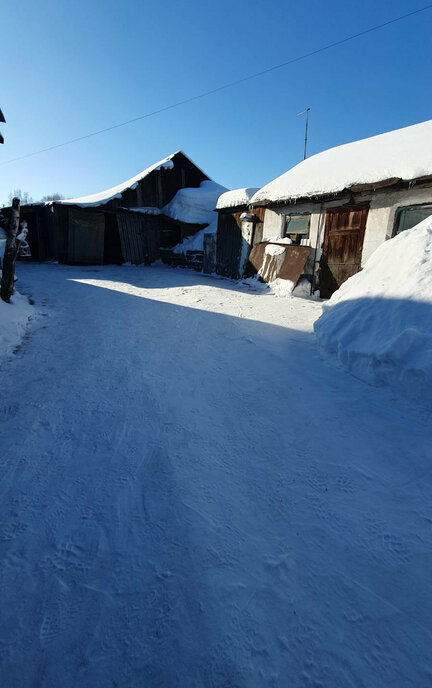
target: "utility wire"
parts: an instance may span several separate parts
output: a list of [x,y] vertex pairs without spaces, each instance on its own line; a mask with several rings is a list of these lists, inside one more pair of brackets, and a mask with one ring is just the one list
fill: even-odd
[[244,77],[227,83],[223,85],[190,97],[134,118],[58,144],[8,160],[0,162],[1,166],[46,152],[90,138],[156,115],[195,101],[243,83],[298,62],[378,30],[430,9],[432,8],[432,3],[423,7],[369,28],[357,33],[281,63]]

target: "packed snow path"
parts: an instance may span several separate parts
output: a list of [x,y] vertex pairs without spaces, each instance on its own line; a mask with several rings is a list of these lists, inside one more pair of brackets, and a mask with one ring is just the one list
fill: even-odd
[[299,299],[285,300],[186,271],[160,268],[87,268],[29,265],[19,267],[21,291],[32,294],[41,313],[17,353],[1,365],[0,548],[1,552],[0,685],[10,688],[45,687],[230,687],[420,688],[432,685],[432,566],[431,437],[429,415],[388,391],[371,388],[321,359],[311,329],[321,304]]

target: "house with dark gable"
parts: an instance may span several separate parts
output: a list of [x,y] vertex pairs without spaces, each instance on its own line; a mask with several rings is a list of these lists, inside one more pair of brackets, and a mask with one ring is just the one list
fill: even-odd
[[150,166],[137,175],[118,185],[105,191],[84,197],[21,206],[21,219],[26,220],[29,228],[28,240],[33,258],[40,261],[51,260],[69,264],[120,264],[125,262],[150,264],[160,257],[160,248],[170,248],[205,227],[205,223],[188,218],[189,222],[183,222],[170,216],[164,211],[180,189],[198,188],[210,178],[182,152],[179,151]]

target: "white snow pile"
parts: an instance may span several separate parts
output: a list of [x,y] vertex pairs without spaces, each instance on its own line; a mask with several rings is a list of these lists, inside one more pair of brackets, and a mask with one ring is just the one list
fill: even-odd
[[183,188],[179,190],[169,204],[162,209],[163,213],[176,220],[187,223],[200,224],[207,224],[208,226],[203,229],[174,247],[173,251],[177,253],[183,253],[189,250],[203,250],[203,235],[206,233],[215,233],[217,230],[217,214],[214,210],[218,197],[227,189],[214,181],[203,181],[198,188]]
[[307,280],[301,280],[295,285],[291,280],[278,278],[269,283],[262,281],[261,276],[258,272],[254,277],[244,278],[239,281],[253,291],[272,294],[278,298],[286,298],[295,297],[306,298],[309,300],[318,300],[315,296],[310,296],[310,282]]
[[268,243],[265,247],[264,251],[264,255],[273,257],[283,255],[285,255],[286,251],[285,247],[275,244]]
[[290,245],[294,242],[288,237],[280,237],[277,236],[266,239],[267,242],[272,243],[288,245]]
[[305,277],[301,277],[297,283],[293,291],[293,296],[315,300],[319,300],[319,292],[315,292],[315,294],[311,294],[311,284],[309,280]]
[[204,234],[211,233],[211,234],[216,233],[218,227],[214,223],[186,238],[180,243],[173,247],[172,250],[175,253],[182,254],[186,254],[187,251],[203,251],[204,243]]
[[425,122],[329,149],[308,158],[260,189],[251,199],[251,204],[271,201],[275,202],[334,193],[347,189],[357,184],[369,184],[394,178],[409,180],[432,174],[432,119]]
[[277,278],[268,284],[271,291],[276,297],[281,298],[287,298],[292,296],[295,285],[291,280],[285,279]]
[[319,342],[324,349],[336,355],[341,363],[356,376],[376,385],[386,384],[409,396],[422,397],[428,404],[432,402],[432,215],[413,228],[382,244],[369,259],[363,271],[350,278],[333,295],[325,307],[322,316],[315,322],[315,329]]
[[296,286],[291,280],[278,278],[268,283],[263,281],[260,273],[258,273],[252,277],[240,279],[240,283],[253,291],[271,294],[279,298],[284,298],[297,297],[306,298],[310,300],[317,300],[317,297],[310,295],[310,282],[306,279],[300,279]]
[[22,295],[15,290],[9,305],[0,299],[0,360],[11,353],[19,344],[23,336],[29,320],[33,315],[35,310],[26,297]]
[[216,206],[216,210],[231,208],[246,205],[248,205],[251,198],[259,189],[257,188],[240,188],[222,193],[218,199]]

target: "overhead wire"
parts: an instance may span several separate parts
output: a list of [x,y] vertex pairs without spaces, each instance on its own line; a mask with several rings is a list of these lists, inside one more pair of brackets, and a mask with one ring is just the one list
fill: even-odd
[[218,87],[213,88],[144,114],[117,124],[97,130],[93,132],[23,155],[5,161],[1,161],[0,165],[4,165],[44,153],[53,150],[111,131],[179,107],[225,90],[296,63],[373,32],[386,27],[428,10],[432,8],[432,3],[423,7],[404,14],[392,19],[328,44],[319,48],[270,67],[246,76],[226,83]]

